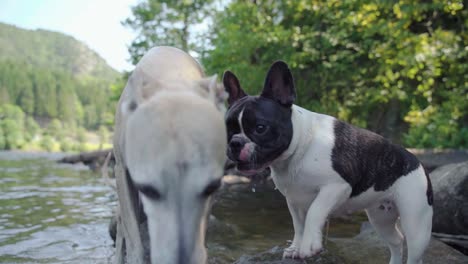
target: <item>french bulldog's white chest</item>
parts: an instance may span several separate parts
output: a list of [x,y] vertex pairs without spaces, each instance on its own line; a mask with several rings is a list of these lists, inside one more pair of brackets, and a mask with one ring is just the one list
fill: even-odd
[[297,204],[301,204],[307,207],[314,200],[319,190],[318,186],[313,185],[303,181],[304,175],[302,174],[291,175],[286,172],[283,172],[272,169],[271,175],[277,189],[291,202]]

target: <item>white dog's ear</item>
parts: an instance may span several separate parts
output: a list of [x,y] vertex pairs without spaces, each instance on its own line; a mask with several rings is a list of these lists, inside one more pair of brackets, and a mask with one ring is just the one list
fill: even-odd
[[208,92],[209,99],[216,104],[217,107],[219,108],[224,105],[225,100],[228,98],[228,94],[224,91],[224,89],[223,85],[217,82],[217,74],[214,75],[209,77],[204,78],[199,81],[199,85]]
[[135,70],[130,76],[127,83],[125,90],[129,92],[124,101],[123,101],[121,105],[121,111],[125,116],[135,111],[138,106],[144,101],[145,95],[145,85],[149,81],[145,80],[145,76],[141,73],[139,69],[135,69]]

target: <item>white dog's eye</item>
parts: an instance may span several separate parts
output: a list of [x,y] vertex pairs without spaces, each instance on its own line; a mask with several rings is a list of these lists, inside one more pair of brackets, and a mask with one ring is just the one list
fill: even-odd
[[221,183],[221,179],[218,179],[211,182],[210,183],[205,189],[202,194],[203,197],[207,197],[211,195],[217,190],[220,188],[222,181]]
[[160,193],[157,189],[150,185],[136,185],[136,188],[144,195],[149,198],[154,200],[158,200],[161,198],[161,194]]

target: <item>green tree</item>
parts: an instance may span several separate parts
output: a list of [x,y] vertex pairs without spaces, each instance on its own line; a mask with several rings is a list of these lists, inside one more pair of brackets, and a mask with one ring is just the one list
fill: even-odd
[[46,134],[52,137],[57,139],[59,141],[65,140],[64,139],[66,135],[61,122],[57,119],[53,119],[48,125],[47,127]]
[[10,119],[5,119],[0,122],[0,123],[3,133],[5,142],[4,143],[5,149],[18,149],[22,147],[25,142],[24,141],[24,137],[23,132],[21,128],[21,126],[16,120]]
[[148,49],[154,46],[163,45],[174,46],[186,51],[195,50],[199,50],[200,47],[195,40],[195,28],[200,26],[201,22],[205,20],[207,16],[213,9],[212,4],[213,0],[193,0],[189,1],[183,0],[146,0],[141,2],[132,8],[132,17],[125,20],[123,24],[135,30],[138,34],[137,38],[132,42],[129,48],[133,64],[136,64]]
[[[97,130],[102,123],[110,124],[109,118],[115,111],[115,101],[110,101],[111,95],[110,86],[120,75],[93,51],[89,50],[86,46],[72,38],[59,33],[42,30],[31,31],[0,23],[0,105],[9,104],[19,106],[27,115],[45,122],[56,118],[63,123],[74,123],[81,126],[86,125],[87,129]],[[29,139],[31,135],[27,133],[25,137]]]
[[4,134],[2,126],[0,126],[0,150],[8,149],[6,147],[6,141],[5,134]]
[[5,104],[7,105],[0,106],[0,128],[2,131],[2,141],[3,148],[8,149],[19,149],[25,144],[24,125],[25,115],[21,109],[14,105]]
[[110,143],[109,142],[109,130],[104,126],[100,126],[98,132],[99,140],[100,144],[99,145],[99,149],[103,149],[104,144]]
[[25,124],[24,126],[25,130],[24,132],[26,141],[29,142],[34,139],[35,136],[40,134],[41,133],[41,129],[40,127],[32,117],[29,116],[25,118]]
[[[35,101],[33,88],[31,82],[27,82],[23,88],[19,96],[18,100],[18,104],[23,110],[26,114],[30,115],[34,114],[35,105]],[[26,79],[26,80],[30,81],[27,79]]]
[[[189,12],[193,18],[204,17],[205,21],[214,20],[205,40],[190,45],[190,36],[184,39],[184,23],[180,18],[187,19],[187,7],[197,1],[182,2],[176,1],[145,1],[133,8],[133,16],[124,23],[140,33],[129,49],[134,63],[153,45],[171,45],[189,50],[198,50],[202,57],[202,61],[208,72],[222,73],[226,68],[235,71],[247,93],[256,94],[260,91],[266,71],[273,61],[281,59],[289,63],[294,75],[298,95],[297,104],[313,111],[330,114],[357,125],[368,128],[407,146],[434,147],[468,147],[466,132],[468,128],[467,46],[468,11],[461,0],[451,1],[413,1],[409,0],[387,1],[340,0],[284,1],[258,0],[254,1],[235,0],[231,1],[207,1]],[[213,13],[202,11],[217,4],[224,6],[223,10]]]
[[[294,74],[298,96],[297,103],[313,111],[331,114],[350,122],[370,129],[398,141],[406,133],[404,144],[415,145],[414,139],[420,137],[421,133],[430,138],[422,145],[433,147],[458,147],[467,146],[463,131],[468,127],[468,89],[466,83],[467,37],[466,30],[468,14],[461,1],[450,1],[417,2],[407,0],[374,2],[357,0],[347,1],[231,1],[225,9],[216,15],[214,26],[210,34],[212,48],[203,53],[203,63],[208,71],[221,73],[228,68],[234,71],[247,91],[255,95],[260,91],[266,71],[273,61],[280,59],[287,61]],[[431,108],[444,113],[430,116],[421,114]],[[413,122],[413,114],[423,116],[424,122]],[[440,132],[436,141],[434,131]],[[421,124],[427,128],[421,130]]]
[[80,127],[80,128],[77,129],[76,138],[76,139],[78,143],[78,150],[81,151],[86,151],[86,144],[87,140],[86,133],[85,129]]
[[54,146],[55,142],[53,138],[52,137],[48,135],[44,135],[41,139],[40,143],[40,147],[45,150],[50,152],[54,150]]

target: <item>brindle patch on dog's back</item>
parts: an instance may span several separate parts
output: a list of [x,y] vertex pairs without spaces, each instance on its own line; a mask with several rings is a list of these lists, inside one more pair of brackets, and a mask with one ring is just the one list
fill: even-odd
[[402,147],[391,143],[390,141],[370,131],[355,127],[344,122],[336,120],[334,125],[335,143],[332,152],[332,165],[334,170],[351,185],[352,189],[351,197],[359,195],[368,189],[373,186],[376,191],[383,191],[389,188],[399,178],[418,168],[421,164],[415,156]]

